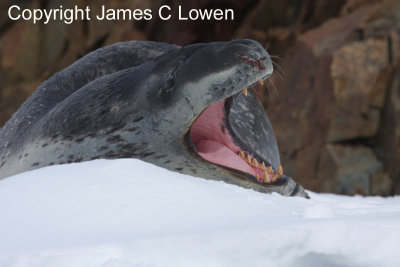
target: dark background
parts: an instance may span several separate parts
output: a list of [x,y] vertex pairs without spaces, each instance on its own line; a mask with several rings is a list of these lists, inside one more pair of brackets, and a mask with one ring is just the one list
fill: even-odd
[[[259,93],[276,133],[285,173],[292,176],[307,188],[315,191],[350,194],[383,195],[400,194],[400,0],[379,1],[367,0],[226,0],[167,1],[163,0],[87,1],[67,0],[62,2],[64,8],[90,6],[93,14],[98,13],[102,3],[111,8],[152,8],[154,18],[150,21],[98,21],[93,18],[90,22],[78,21],[70,25],[55,20],[47,25],[22,21],[14,22],[8,19],[7,10],[13,3],[25,8],[59,8],[60,1],[45,0],[13,1],[1,0],[0,8],[0,125],[4,124],[20,105],[44,80],[94,49],[120,41],[135,40],[152,40],[184,45],[197,42],[226,41],[238,38],[252,38],[266,46],[281,69],[276,68],[276,75],[270,79],[269,90],[266,85]],[[232,8],[235,12],[235,21],[161,21],[156,19],[157,9],[164,4],[169,4],[175,11],[180,3],[186,11],[193,8]]]

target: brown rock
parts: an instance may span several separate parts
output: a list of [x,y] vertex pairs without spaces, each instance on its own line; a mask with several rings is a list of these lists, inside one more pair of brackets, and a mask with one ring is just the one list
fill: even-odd
[[5,78],[1,83],[8,85],[14,84],[23,80],[35,79],[38,75],[38,69],[40,50],[40,29],[38,25],[31,24],[20,22],[18,22],[8,29],[4,35],[0,37],[0,50],[2,51],[1,64],[1,69],[6,73]]
[[393,185],[393,181],[388,173],[380,171],[377,172],[371,176],[371,194],[374,195],[388,196],[392,193]]
[[319,182],[317,174],[317,164],[329,125],[334,100],[333,93],[333,82],[328,72],[331,62],[330,57],[326,57],[316,58],[310,48],[300,41],[293,52],[293,56],[285,59],[281,64],[285,74],[285,81],[277,80],[276,85],[279,97],[274,97],[272,104],[268,106],[267,111],[270,116],[271,120],[277,139],[281,155],[281,160],[286,174],[294,176],[296,180],[310,189],[320,191]]
[[357,110],[357,105],[362,105],[361,101],[355,99],[351,103],[350,101],[345,104],[337,105],[335,109],[332,114],[332,119],[331,123],[328,138],[327,136],[328,141],[332,142],[349,140],[359,138],[370,138],[374,136],[377,132],[380,116],[380,111],[370,108],[366,108],[366,110]]
[[370,106],[382,107],[385,94],[385,86],[388,81],[388,75],[384,75],[384,70],[388,63],[387,48],[387,41],[378,39],[367,39],[369,40],[355,42],[345,45],[333,53],[331,69],[331,74],[334,84],[335,107],[332,114],[332,118],[328,137],[328,141],[336,141],[352,139],[363,137],[373,137],[377,132],[380,115],[380,110]]
[[377,150],[384,163],[388,173],[393,181],[393,187],[391,193],[400,194],[400,117],[400,61],[397,66],[391,69],[390,82],[387,87],[387,94],[383,111],[382,112],[382,120],[377,138]]
[[375,9],[377,5],[367,5],[362,7],[356,11],[348,15],[344,16],[339,19],[332,19],[326,22],[320,27],[307,32],[300,36],[299,35],[299,40],[305,42],[308,46],[313,48],[313,51],[316,56],[319,56],[325,54],[329,54],[333,52],[345,44],[346,44],[350,36],[358,29],[362,27],[363,23]]
[[251,38],[256,40],[265,45],[269,45],[271,54],[284,55],[291,46],[295,43],[297,35],[310,29],[319,26],[327,19],[337,16],[346,0],[326,1],[299,1],[295,3],[289,0],[260,0],[252,11],[247,14],[236,33],[234,37],[241,38]]
[[93,2],[89,2],[89,6],[91,11],[92,17],[89,24],[87,21],[84,26],[87,32],[84,45],[87,51],[93,50],[102,46],[102,43],[109,34],[111,33],[113,25],[117,25],[115,21],[104,20],[100,20],[96,19],[96,15],[101,14],[101,8],[103,4],[104,4],[107,9],[110,8],[111,1],[105,2],[101,5],[95,1]]
[[[67,24],[60,20],[56,20],[41,27],[40,65],[40,71],[45,74],[46,77],[73,63],[77,58],[78,51],[82,51],[82,47],[84,43],[83,28],[83,23],[80,19],[71,24]],[[71,8],[76,5],[81,8],[84,6],[77,0],[68,0],[63,2],[63,8]],[[60,4],[58,1],[48,1],[46,8],[51,9],[59,8]]]
[[[152,2],[152,9],[155,14],[152,20],[145,24],[145,32],[150,40],[167,42],[181,45],[185,45],[196,42],[226,41],[231,40],[238,25],[242,20],[245,14],[244,12],[256,2],[255,0],[246,1],[234,0],[222,0],[217,2],[210,0],[186,1],[182,5],[182,1],[169,1],[163,0],[161,1]],[[197,20],[199,21],[184,20],[178,21],[178,6],[181,5],[183,14],[187,14],[190,9],[205,9],[226,8],[233,9],[235,16],[233,21],[229,20]],[[171,6],[171,19],[166,21],[159,18],[157,12],[159,7],[165,4]]]
[[11,0],[2,0],[4,1],[0,1],[0,10],[4,12],[2,16],[0,16],[0,34],[9,24],[10,26],[11,22],[7,15],[9,7],[12,6]]
[[394,32],[399,29],[400,21],[400,4],[398,0],[386,0],[381,3],[374,11],[369,17],[365,24],[362,32],[364,38],[377,37],[386,37],[390,32]]
[[353,42],[342,47],[333,53],[333,56],[331,68],[331,74],[334,81],[334,90],[335,96],[338,101],[342,101],[354,95],[356,96],[365,98],[370,92],[375,81],[379,73],[388,63],[388,59],[387,40],[382,40],[369,39],[363,42]]
[[388,84],[388,80],[389,82],[391,78],[391,72],[392,68],[388,65],[386,65],[386,66],[378,75],[372,86],[371,90],[368,95],[368,103],[370,107],[382,110],[384,108],[384,104],[386,95],[386,89]]
[[[276,85],[280,97],[263,102],[267,107],[277,138],[281,153],[281,157],[286,173],[293,176],[307,188],[318,191],[335,192],[352,194],[357,193],[370,194],[370,177],[379,169],[388,173],[390,177],[399,177],[398,167],[392,167],[393,171],[388,171],[388,160],[394,166],[394,161],[399,162],[398,152],[392,152],[398,142],[395,133],[396,123],[400,118],[397,112],[386,112],[391,119],[385,119],[385,125],[381,120],[383,111],[387,109],[388,87],[394,77],[400,76],[399,74],[392,74],[390,67],[391,58],[397,58],[398,34],[392,33],[393,25],[375,23],[383,30],[372,30],[371,22],[382,21],[376,10],[386,10],[389,3],[394,11],[393,1],[366,3],[353,12],[348,13],[342,17],[328,21],[320,27],[301,34],[293,49],[288,52],[282,64],[285,82],[277,80]],[[387,144],[383,153],[388,159],[382,164],[375,153],[380,150],[375,147],[377,135],[386,124],[386,136],[390,133],[390,137],[381,140],[391,140],[391,147]],[[358,38],[365,37],[368,31],[368,39]],[[391,103],[393,111],[396,105]],[[384,31],[386,37],[381,37]],[[390,50],[391,46],[396,48]]]
[[347,0],[341,11],[341,14],[344,15],[350,13],[366,4],[371,4],[376,3],[381,1],[379,0]]
[[[384,180],[380,175],[383,167],[382,163],[378,160],[372,150],[364,146],[326,145],[322,153],[319,172],[319,177],[325,177],[323,182],[328,181],[324,188],[328,188],[331,193],[334,189],[334,192],[344,194],[371,194],[371,180],[375,174],[374,183],[374,190],[378,192],[379,188],[376,184],[379,184],[377,180]],[[335,181],[333,186],[332,181]]]

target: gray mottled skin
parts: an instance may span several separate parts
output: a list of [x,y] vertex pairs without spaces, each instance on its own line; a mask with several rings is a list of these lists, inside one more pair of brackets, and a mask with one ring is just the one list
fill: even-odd
[[[199,157],[188,144],[186,135],[190,126],[205,108],[215,102],[233,95],[272,72],[272,66],[268,54],[257,42],[249,40],[239,40],[225,43],[196,44],[183,47],[153,42],[135,41],[120,43],[99,49],[89,54],[44,82],[13,116],[0,131],[0,178],[4,178],[18,173],[50,165],[84,161],[101,158],[138,158],[170,170],[214,180],[221,180],[263,192],[277,192],[284,195],[306,196],[304,190],[290,178],[285,177],[285,182],[274,185],[261,184],[245,175],[236,173],[208,162]],[[258,152],[261,156],[269,159],[274,168],[280,161],[275,139],[271,131],[273,140],[262,147],[263,152],[271,143],[273,153]],[[240,55],[246,55],[249,59],[256,60],[265,57],[264,69],[247,63]],[[231,125],[239,135],[242,129],[237,117]],[[269,131],[269,122],[262,126]]]

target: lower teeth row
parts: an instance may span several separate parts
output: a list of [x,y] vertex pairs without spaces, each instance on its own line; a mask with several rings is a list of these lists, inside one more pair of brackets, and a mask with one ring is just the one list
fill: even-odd
[[260,163],[254,158],[249,154],[243,151],[241,151],[238,153],[241,158],[246,161],[246,163],[257,169],[261,169],[264,173],[264,177],[260,177],[260,176],[257,171],[256,174],[256,179],[260,182],[265,183],[269,183],[274,182],[283,176],[283,169],[281,164],[279,164],[276,174],[273,170],[271,166],[267,167],[263,161],[260,165]]

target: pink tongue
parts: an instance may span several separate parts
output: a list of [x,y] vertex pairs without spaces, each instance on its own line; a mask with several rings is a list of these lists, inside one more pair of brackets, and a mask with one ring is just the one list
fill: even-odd
[[217,141],[204,139],[196,142],[196,149],[200,156],[206,160],[221,165],[235,169],[238,169],[247,173],[254,174],[253,169],[242,159],[239,156],[226,146]]

